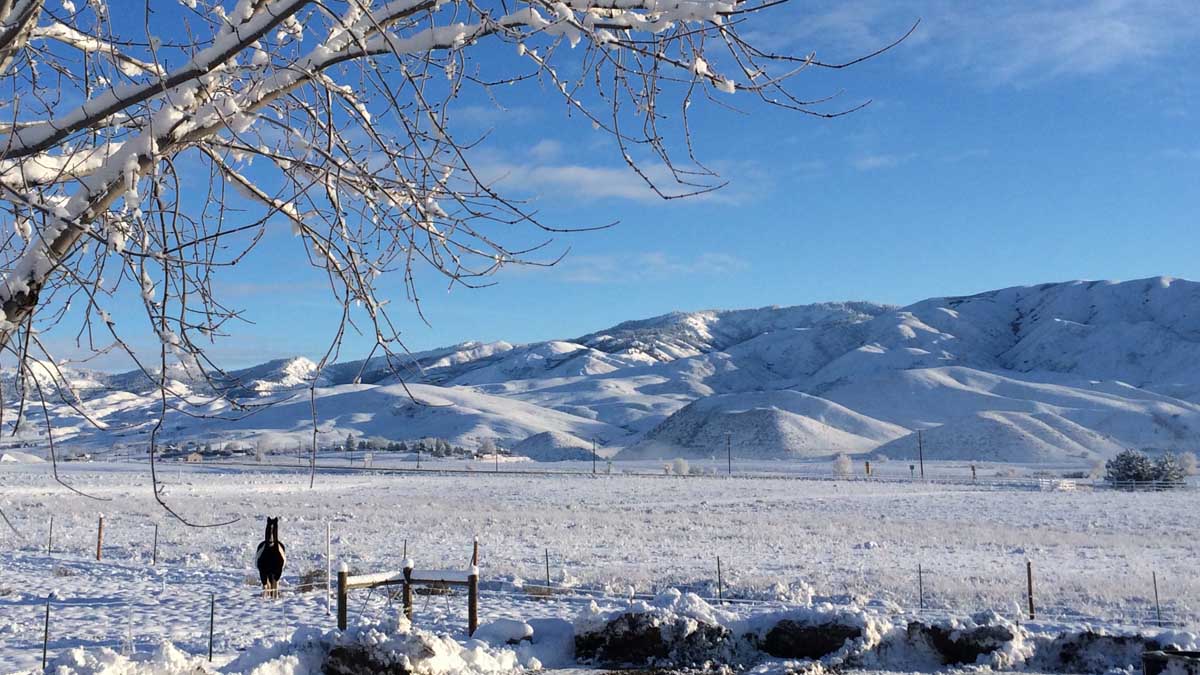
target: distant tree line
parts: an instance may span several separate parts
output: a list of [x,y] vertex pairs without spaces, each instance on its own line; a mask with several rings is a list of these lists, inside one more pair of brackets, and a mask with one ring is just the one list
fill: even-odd
[[347,452],[362,451],[396,452],[401,453],[418,453],[432,457],[474,457],[475,453],[460,446],[451,444],[448,440],[436,437],[427,437],[409,441],[397,441],[379,437],[373,437],[357,439],[348,434],[346,439],[342,446],[342,450]]

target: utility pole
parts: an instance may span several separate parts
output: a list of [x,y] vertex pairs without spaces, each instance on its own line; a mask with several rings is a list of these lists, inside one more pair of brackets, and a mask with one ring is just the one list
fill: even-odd
[[731,476],[732,472],[731,455],[731,432],[727,432],[727,475]]
[[924,472],[923,453],[923,442],[922,431],[918,429],[917,434],[919,455],[920,473],[920,477],[924,480],[925,476]]

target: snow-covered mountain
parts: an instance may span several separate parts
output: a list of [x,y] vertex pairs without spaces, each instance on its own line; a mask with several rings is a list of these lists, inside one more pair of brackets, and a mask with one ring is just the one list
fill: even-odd
[[[341,363],[321,371],[303,357],[272,361],[234,373],[214,387],[172,371],[179,389],[192,392],[192,411],[219,420],[169,413],[161,433],[171,440],[278,439],[285,443],[311,436],[311,409],[306,388],[316,377],[319,430],[330,440],[350,434],[405,440],[434,435],[471,448],[490,436],[506,447],[521,445],[531,454],[546,458],[585,453],[593,439],[626,457],[723,455],[728,442],[735,455],[784,458],[872,452],[899,458],[916,453],[915,430],[923,430],[926,457],[1020,461],[1090,461],[1125,448],[1190,449],[1200,445],[1200,284],[1186,280],[1157,278],[1126,282],[1071,282],[1010,288],[964,297],[932,298],[901,308],[863,302],[679,313],[625,323],[573,339],[524,344],[470,342],[406,357]],[[65,403],[50,407],[58,441],[91,446],[144,442],[157,406],[145,377],[137,373],[111,374],[72,370],[68,374],[89,414],[106,428],[96,429]],[[6,397],[16,391],[11,372],[2,375]]]

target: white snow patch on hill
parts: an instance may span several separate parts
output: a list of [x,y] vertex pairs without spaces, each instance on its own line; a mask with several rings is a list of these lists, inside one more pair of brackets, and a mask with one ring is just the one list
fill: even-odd
[[513,447],[512,452],[517,455],[524,456],[537,461],[555,461],[588,460],[592,459],[592,443],[571,434],[557,431],[546,431],[541,433],[530,436]]
[[884,442],[907,434],[908,429],[867,417],[828,400],[795,391],[780,391],[719,395],[700,399],[673,415],[646,435],[642,441],[621,453],[620,458],[635,458],[687,456],[708,456],[725,453],[727,442],[737,447],[739,457],[776,458],[821,456],[845,452],[865,452]]
[[[342,385],[317,389],[320,430],[331,442],[342,439],[349,433],[361,436],[378,436],[386,438],[412,438],[437,437],[472,448],[485,438],[492,438],[505,446],[545,431],[554,431],[595,437],[606,440],[623,436],[624,432],[607,424],[543,408],[516,400],[487,395],[468,388],[411,384],[407,385]],[[301,393],[240,420],[201,420],[193,434],[213,433],[225,438],[253,439],[261,434],[272,432],[310,434],[312,426],[311,410],[308,396]],[[190,428],[179,418],[175,430],[182,438]]]
[[28,453],[9,450],[0,455],[0,462],[5,463],[41,463],[47,461],[41,457]]

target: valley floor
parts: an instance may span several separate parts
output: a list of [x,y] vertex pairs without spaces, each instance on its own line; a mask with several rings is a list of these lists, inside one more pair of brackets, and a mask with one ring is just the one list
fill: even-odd
[[[1194,573],[1200,545],[1194,535],[1200,492],[1040,491],[992,485],[951,484],[644,475],[542,475],[513,473],[319,474],[311,490],[306,472],[281,466],[255,469],[174,464],[162,468],[163,498],[187,518],[206,524],[237,519],[231,526],[185,528],[155,504],[145,464],[63,464],[60,475],[72,486],[103,501],[75,494],[55,482],[47,465],[0,465],[0,508],[12,525],[0,524],[0,673],[40,667],[45,600],[52,590],[50,657],[79,646],[148,651],[165,638],[192,655],[206,652],[210,602],[215,602],[216,661],[227,660],[260,638],[282,638],[299,627],[333,629],[322,582],[315,592],[298,592],[302,575],[324,572],[326,522],[330,525],[332,557],[363,573],[399,569],[405,553],[423,568],[466,569],[474,536],[481,542],[482,622],[497,618],[573,617],[599,595],[601,604],[675,585],[715,597],[718,555],[727,598],[768,602],[805,602],[813,595],[844,603],[857,597],[894,602],[897,610],[967,613],[985,609],[1020,618],[1026,603],[1026,561],[1032,561],[1039,617],[1147,625],[1155,621],[1152,575],[1156,575],[1164,620],[1194,629],[1200,622],[1200,581]],[[270,602],[259,599],[253,557],[267,515],[283,517],[279,531],[289,554],[282,599]],[[465,601],[462,597],[422,597],[417,602],[416,623],[462,633]],[[351,622],[384,612],[384,596],[359,590],[351,598]],[[546,600],[527,586],[545,583],[548,555],[552,586],[567,590]],[[97,519],[104,513],[103,561],[95,561]],[[151,565],[154,525],[158,525],[158,565]],[[51,515],[54,519],[51,553],[45,551]],[[918,565],[922,571],[923,601],[918,592]]]

